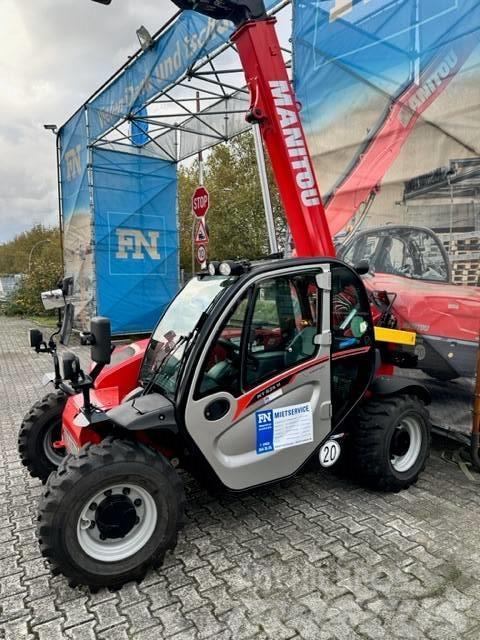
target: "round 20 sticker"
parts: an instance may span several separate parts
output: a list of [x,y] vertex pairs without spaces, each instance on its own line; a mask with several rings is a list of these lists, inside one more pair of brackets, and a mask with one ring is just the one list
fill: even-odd
[[341,452],[341,448],[338,442],[334,440],[328,440],[321,448],[319,454],[319,459],[321,466],[325,467],[329,467],[334,465],[340,457]]

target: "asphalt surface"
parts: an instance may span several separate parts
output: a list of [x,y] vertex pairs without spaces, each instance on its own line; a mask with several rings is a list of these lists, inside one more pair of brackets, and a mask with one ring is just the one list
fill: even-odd
[[478,605],[480,554],[478,539],[480,477],[442,458],[444,443],[436,441],[426,470],[416,486],[399,494],[376,494],[325,472],[310,471],[289,482],[239,496],[212,496],[187,476],[187,523],[174,554],[168,554],[164,568],[149,572],[142,585],[129,584],[116,593],[103,590],[94,595],[81,588],[71,589],[62,576],[53,577],[38,550],[34,532],[38,500],[43,485],[30,478],[18,459],[16,441],[20,421],[32,403],[42,395],[41,376],[50,369],[49,357],[32,354],[26,345],[27,322],[0,317],[0,639],[5,640],[99,639],[124,640],[218,638],[279,640],[293,638],[324,640],[384,639],[475,640],[480,639],[480,609]]

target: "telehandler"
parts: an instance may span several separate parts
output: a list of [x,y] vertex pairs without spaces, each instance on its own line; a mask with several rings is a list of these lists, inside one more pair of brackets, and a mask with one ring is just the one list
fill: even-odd
[[55,382],[66,400],[61,412],[61,442],[67,455],[49,477],[39,506],[37,533],[41,549],[55,573],[62,572],[72,584],[117,588],[129,580],[141,580],[150,566],[161,566],[166,550],[174,548],[184,517],[185,497],[179,469],[187,469],[232,491],[243,491],[293,476],[313,458],[326,467],[336,464],[344,447],[360,482],[381,490],[398,491],[413,484],[424,467],[430,447],[429,393],[413,380],[387,375],[390,365],[381,359],[379,338],[402,339],[390,328],[383,337],[374,326],[368,295],[360,277],[369,265],[350,266],[337,259],[295,100],[276,35],[273,18],[268,17],[262,0],[173,0],[182,9],[193,9],[214,18],[231,19],[237,27],[233,35],[252,98],[247,120],[258,125],[270,157],[298,255],[290,259],[273,256],[261,261],[232,260],[211,263],[179,292],[159,320],[142,358],[137,352],[113,367],[109,319],[93,318],[89,336],[93,369],[83,372],[78,357],[68,352],[63,355],[63,377]]

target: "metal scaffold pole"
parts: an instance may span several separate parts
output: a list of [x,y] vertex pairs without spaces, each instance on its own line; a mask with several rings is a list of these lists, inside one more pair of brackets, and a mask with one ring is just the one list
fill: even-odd
[[253,125],[252,127],[253,131],[259,175],[265,212],[266,221],[270,252],[273,254],[278,252],[278,248],[275,230],[273,212],[269,188],[267,175],[265,158],[261,134],[259,125]]

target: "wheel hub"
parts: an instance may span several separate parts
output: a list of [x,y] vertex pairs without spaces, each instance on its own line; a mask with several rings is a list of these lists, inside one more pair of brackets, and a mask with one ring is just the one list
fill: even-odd
[[158,517],[157,509],[154,498],[144,487],[135,484],[109,485],[92,495],[80,511],[77,523],[77,537],[80,545],[84,552],[92,558],[105,562],[114,562],[122,560],[138,552],[149,540],[155,529]]
[[61,421],[54,421],[45,431],[43,438],[43,450],[44,454],[49,461],[51,463],[56,467],[60,464],[65,456],[65,448],[55,446],[57,442],[59,442],[61,435]]
[[397,428],[393,436],[392,441],[392,447],[391,451],[394,456],[402,456],[406,454],[409,448],[410,444],[410,437],[409,432],[401,428]]
[[95,512],[94,519],[100,533],[106,539],[113,539],[124,538],[133,528],[138,520],[136,509],[131,500],[125,495],[116,494],[106,497],[98,506]]
[[420,419],[414,415],[406,415],[398,425],[393,434],[390,445],[390,459],[392,467],[399,473],[403,473],[408,471],[416,464],[422,448],[422,429]]

